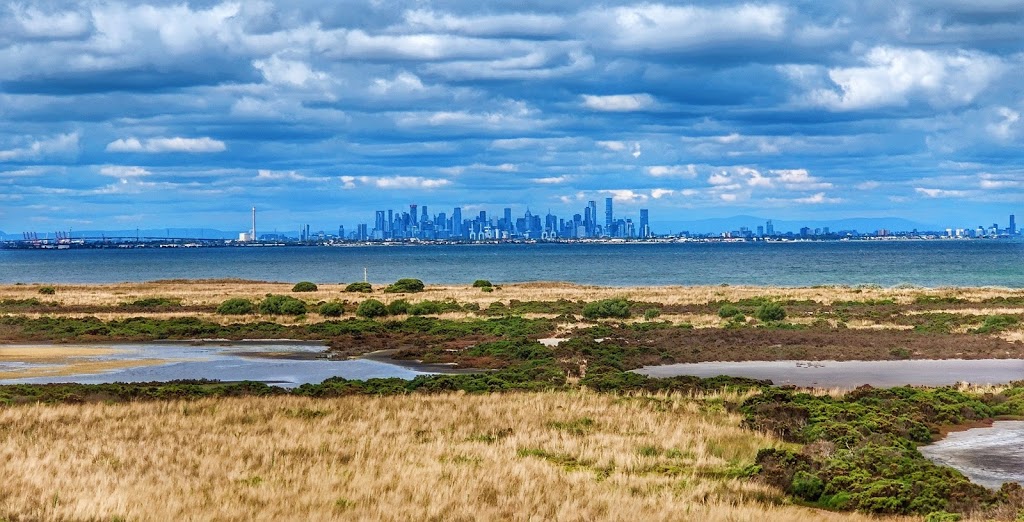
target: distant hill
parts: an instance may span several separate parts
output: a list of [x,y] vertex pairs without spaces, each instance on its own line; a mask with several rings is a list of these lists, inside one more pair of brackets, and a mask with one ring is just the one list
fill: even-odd
[[[801,221],[772,219],[776,233],[798,232],[801,227],[819,228],[828,227],[830,231],[855,230],[862,233],[876,231],[883,228],[893,231],[932,231],[941,229],[937,225],[922,223],[895,217],[885,217],[881,218],[853,218],[834,220],[811,220]],[[699,220],[680,220],[652,221],[652,228],[656,234],[672,233],[687,231],[691,233],[717,233],[737,230],[743,226],[755,231],[758,226],[764,226],[769,218],[750,216],[735,216],[724,218],[711,218]]]

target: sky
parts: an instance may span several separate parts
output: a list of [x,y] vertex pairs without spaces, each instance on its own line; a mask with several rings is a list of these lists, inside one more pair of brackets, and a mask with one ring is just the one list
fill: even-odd
[[1024,210],[1024,0],[800,0],[756,2],[642,3],[519,0],[515,2],[437,1],[55,2],[46,0],[0,4],[0,229],[7,232],[192,227],[246,230],[252,205],[268,228],[296,229],[303,223],[326,230],[373,221],[373,210],[427,205],[432,212],[514,209],[571,216],[592,200],[614,197],[616,217],[635,217],[640,208],[649,208],[652,223],[745,215],[794,220],[892,216],[945,226],[989,224]]

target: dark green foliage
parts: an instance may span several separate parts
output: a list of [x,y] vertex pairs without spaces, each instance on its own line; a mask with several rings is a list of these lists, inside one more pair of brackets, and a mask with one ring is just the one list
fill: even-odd
[[6,385],[0,386],[0,404],[51,403],[116,402],[147,400],[175,400],[211,397],[267,396],[287,394],[287,390],[257,382],[246,381],[235,383],[224,383],[208,380],[178,380],[165,382],[93,384],[52,384]]
[[458,312],[463,310],[462,306],[453,300],[437,301],[426,300],[413,304],[408,307],[407,313],[411,315],[433,315],[448,312]]
[[292,292],[316,292],[318,289],[317,285],[311,282],[307,281],[303,281],[295,284],[292,289]]
[[221,303],[217,309],[217,313],[223,315],[247,315],[253,313],[255,307],[251,300],[240,298],[231,298]]
[[523,338],[481,343],[466,349],[465,354],[469,356],[486,356],[512,360],[527,360],[548,359],[552,357],[552,350],[538,342]]
[[259,303],[259,313],[267,315],[290,315],[295,316],[307,313],[307,306],[304,301],[288,296],[270,294]]
[[1020,321],[1018,317],[1011,315],[991,315],[985,317],[983,324],[978,328],[974,330],[974,333],[985,334],[998,333],[1012,327],[1015,327]]
[[718,313],[719,317],[724,318],[731,318],[743,315],[742,311],[736,306],[732,304],[724,304],[718,309]]
[[44,295],[54,295],[56,291],[54,287],[50,286],[44,286],[39,288],[38,293]]
[[413,293],[422,292],[425,287],[424,283],[419,279],[403,278],[385,288],[384,293]]
[[755,315],[757,319],[763,322],[776,322],[784,320],[786,317],[786,312],[781,304],[774,302],[769,302],[762,305],[756,310]]
[[477,288],[490,288],[493,286],[491,282],[487,280],[476,280],[472,285],[472,287]]
[[650,308],[652,309],[647,309],[644,313],[644,320],[650,321],[660,316],[661,315],[661,311],[655,308]]
[[370,318],[382,317],[387,315],[388,313],[387,307],[381,302],[375,299],[368,299],[359,304],[356,310],[356,314],[361,317]]
[[584,306],[582,312],[584,317],[588,319],[609,318],[628,318],[631,314],[630,305],[629,301],[620,298],[618,299],[607,299],[589,303]]
[[367,282],[354,282],[346,286],[345,292],[356,293],[372,293],[373,289],[371,284]]
[[796,496],[805,500],[812,501],[818,500],[821,496],[824,490],[824,482],[817,476],[805,471],[797,471],[794,475],[791,485],[791,492]]
[[[827,446],[831,450],[804,455],[778,450],[762,450],[756,459],[766,480],[808,501],[817,499],[823,507],[861,510],[874,513],[923,515],[937,511],[966,512],[999,501],[993,493],[970,482],[957,471],[931,463],[918,452],[915,445],[930,442],[934,432],[942,426],[960,425],[1007,414],[1018,415],[1024,413],[1024,401],[1018,400],[1024,389],[1014,387],[1001,394],[974,395],[951,388],[930,389],[902,387],[889,389],[861,388],[839,399],[771,388],[743,403],[741,410],[747,415],[746,426],[776,433],[794,442]],[[812,476],[822,482],[821,492]]]
[[948,296],[936,296],[920,295],[915,298],[914,303],[919,305],[940,304],[938,305],[961,304],[965,304],[970,302],[969,300]]
[[388,315],[404,315],[409,313],[410,306],[409,302],[403,299],[400,299],[393,301],[387,305],[387,311]]
[[338,301],[330,301],[320,305],[318,309],[319,314],[326,317],[339,317],[344,314],[344,304]]

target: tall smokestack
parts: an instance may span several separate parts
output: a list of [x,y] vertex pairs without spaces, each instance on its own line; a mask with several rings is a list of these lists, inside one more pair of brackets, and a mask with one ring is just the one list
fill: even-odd
[[252,206],[252,221],[251,240],[254,241],[256,240],[256,208]]

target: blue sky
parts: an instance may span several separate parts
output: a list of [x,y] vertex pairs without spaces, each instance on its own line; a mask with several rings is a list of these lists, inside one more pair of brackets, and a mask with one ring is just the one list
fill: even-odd
[[5,232],[182,227],[247,228],[248,208],[255,204],[266,227],[296,228],[301,222],[327,230],[373,220],[373,209],[428,205],[434,214],[460,204],[465,214],[508,207],[568,215],[581,211],[587,200],[614,197],[618,215],[650,208],[653,222],[747,215],[801,220],[891,216],[947,226],[973,226],[1024,213],[1024,0],[903,0],[659,3],[400,1],[298,2],[16,2],[0,6],[0,225]]

